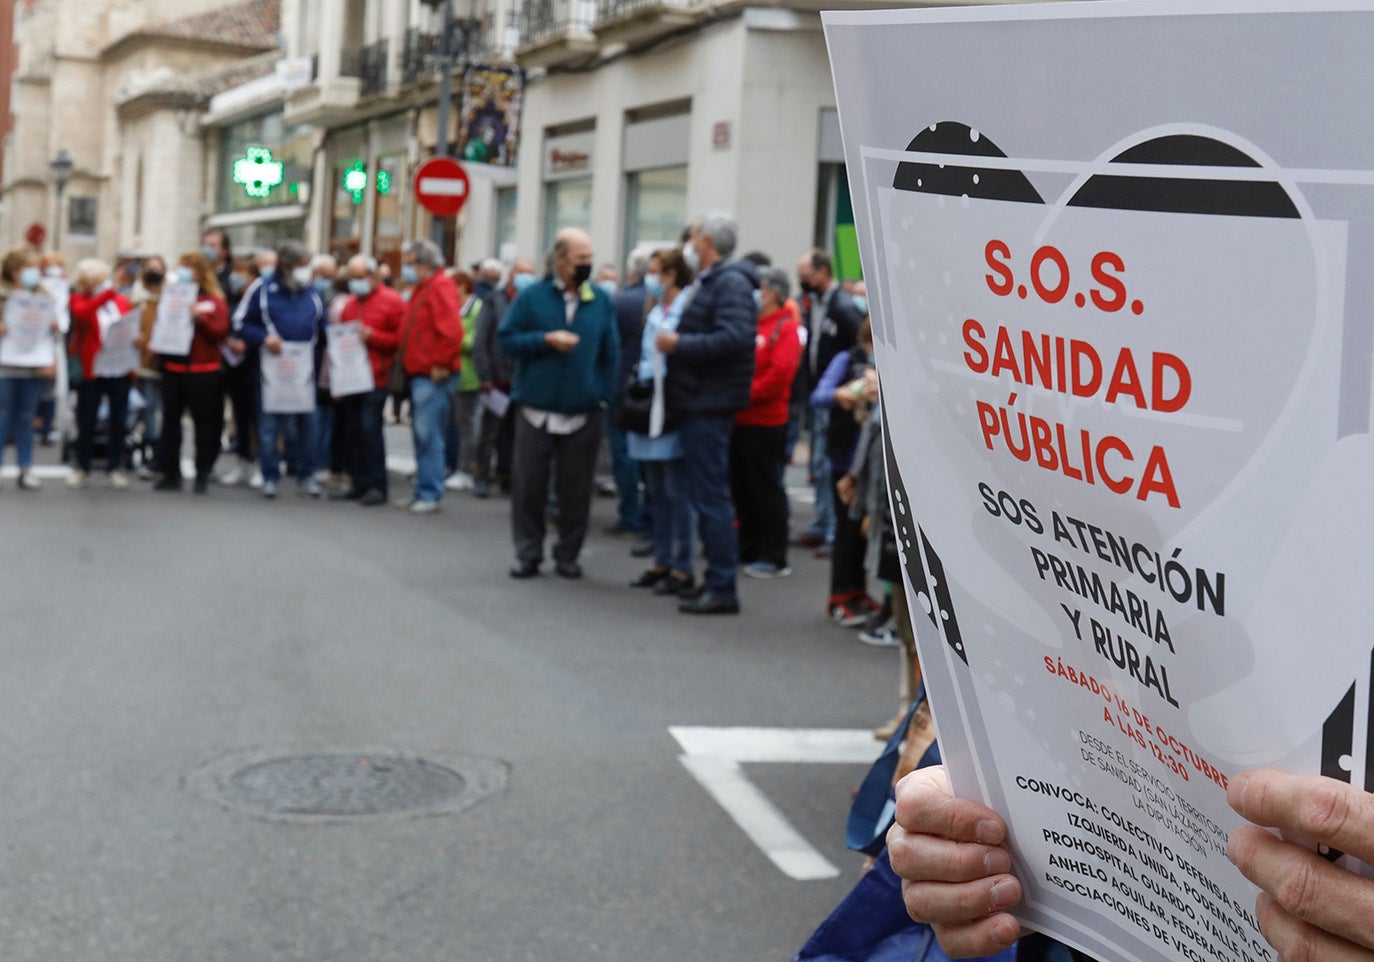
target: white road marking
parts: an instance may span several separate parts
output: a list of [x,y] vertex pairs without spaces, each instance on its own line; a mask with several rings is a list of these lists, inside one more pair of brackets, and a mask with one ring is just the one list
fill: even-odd
[[668,729],[683,750],[680,762],[782,873],[799,881],[836,878],[841,871],[798,833],[784,815],[744,774],[741,765],[763,763],[818,764],[870,764],[880,750],[869,731],[845,729],[714,728],[676,726]]
[[[41,480],[64,481],[71,475],[73,468],[67,465],[35,465],[30,469],[33,476]],[[19,471],[16,465],[7,465],[0,469],[0,478],[7,480],[13,480],[17,478]],[[183,460],[181,464],[182,476],[186,478],[195,478],[195,466],[192,460]],[[93,477],[103,473],[103,462],[98,460],[93,471]]]

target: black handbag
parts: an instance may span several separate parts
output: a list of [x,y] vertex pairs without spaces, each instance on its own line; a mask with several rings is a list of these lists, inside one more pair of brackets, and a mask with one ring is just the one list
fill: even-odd
[[643,381],[633,375],[623,388],[615,414],[615,423],[620,430],[647,436],[650,432],[651,416],[654,394],[654,385],[652,381]]

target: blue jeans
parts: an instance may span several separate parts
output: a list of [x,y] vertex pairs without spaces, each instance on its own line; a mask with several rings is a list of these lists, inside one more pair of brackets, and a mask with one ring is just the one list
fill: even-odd
[[317,404],[312,417],[312,428],[310,436],[313,447],[313,461],[316,466],[331,466],[334,428],[335,422],[335,402],[330,396],[317,397]]
[[146,403],[144,411],[144,438],[147,443],[154,445],[160,440],[163,420],[163,395],[161,378],[143,378],[139,383],[138,388]]
[[260,468],[265,482],[276,484],[281,480],[281,458],[277,444],[279,435],[283,436],[289,459],[294,458],[297,478],[302,483],[312,478],[316,469],[314,444],[310,444],[315,415],[311,413],[289,414],[275,414],[262,411],[260,406],[258,428]]
[[827,543],[833,543],[836,531],[836,511],[831,480],[831,466],[827,451],[827,438],[830,415],[829,409],[813,408],[812,413],[811,447],[809,469],[812,476],[815,501],[815,517],[809,529],[810,533],[824,538]]
[[411,376],[410,381],[410,395],[413,438],[417,468],[415,483],[415,496],[417,500],[438,502],[442,500],[446,476],[445,435],[450,419],[449,415],[452,396],[458,385],[458,376],[454,375],[438,385],[429,376]]
[[655,508],[652,514],[652,534],[654,550],[654,565],[661,569],[666,568],[685,574],[693,573],[693,514],[686,487],[686,473],[684,460],[679,458],[667,461],[650,461],[636,462],[643,472],[646,488]]
[[640,487],[641,483],[641,463],[629,457],[627,434],[615,424],[616,411],[614,404],[606,415],[606,431],[611,453],[614,479],[619,498],[617,528],[626,531],[639,533],[647,529],[643,515]]
[[33,420],[47,381],[37,377],[0,377],[0,433],[0,460],[3,460],[3,448],[9,439],[13,439],[16,448],[17,462],[22,471],[31,467],[33,458],[34,434]]
[[704,582],[706,592],[719,598],[736,599],[737,593],[738,541],[729,478],[729,449],[734,420],[733,415],[691,415],[682,420],[679,430],[684,452],[685,473],[690,504],[697,515],[699,530],[707,561]]

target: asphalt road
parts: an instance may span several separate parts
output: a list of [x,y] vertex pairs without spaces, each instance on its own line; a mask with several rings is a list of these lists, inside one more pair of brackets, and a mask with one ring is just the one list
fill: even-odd
[[[584,556],[588,580],[511,582],[507,502],[451,495],[437,517],[285,498],[268,504],[247,489],[215,489],[208,497],[68,489],[51,480],[41,494],[20,493],[8,479],[0,492],[0,761],[0,958],[10,962],[174,962],[414,962],[787,960],[856,879],[860,860],[842,849],[843,820],[861,764],[753,763],[744,772],[806,841],[842,872],[835,878],[799,882],[782,873],[683,766],[670,726],[865,729],[887,718],[895,705],[895,654],[866,648],[823,618],[825,563],[801,556],[789,581],[744,584],[742,617],[694,621],[623,585],[640,569],[622,542],[595,535]],[[340,823],[266,820],[217,803],[195,788],[199,772],[234,754],[373,753],[382,747],[435,759],[470,756],[500,761],[506,784],[460,814]],[[595,531],[610,523],[613,501],[598,500]]]

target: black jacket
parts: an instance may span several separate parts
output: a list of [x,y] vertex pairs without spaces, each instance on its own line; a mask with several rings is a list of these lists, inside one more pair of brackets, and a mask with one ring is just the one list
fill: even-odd
[[[812,349],[809,341],[804,353],[805,360],[802,366],[809,378],[809,388],[813,388],[836,355],[854,347],[857,342],[857,332],[865,317],[854,304],[853,297],[838,287],[831,298],[819,334],[819,346],[815,355],[815,364],[811,365]],[[804,324],[807,328],[810,336],[811,323],[810,306],[816,295],[809,295],[802,307]]]
[[678,326],[679,342],[669,361],[666,392],[667,409],[676,415],[734,415],[748,406],[755,361],[758,312],[752,296],[758,285],[751,262],[735,260],[718,263],[699,279]]
[[479,317],[473,349],[473,363],[479,382],[490,383],[507,390],[513,378],[514,362],[501,352],[497,340],[497,330],[511,300],[506,288],[497,289],[485,302],[485,306]]
[[621,361],[617,387],[623,387],[635,371],[641,359],[641,344],[644,328],[647,291],[642,282],[620,291],[613,299],[621,346]]

